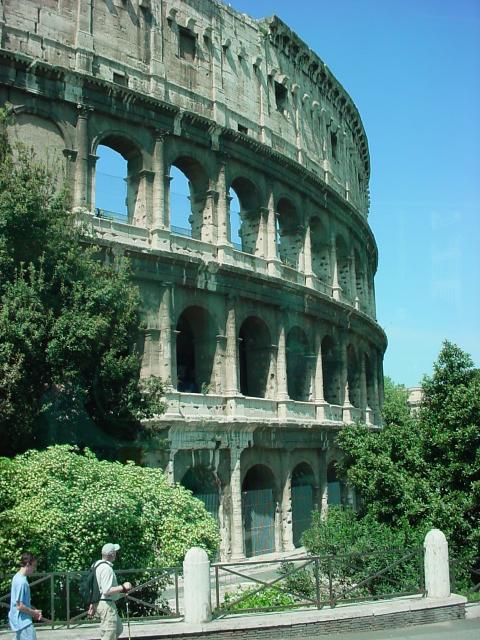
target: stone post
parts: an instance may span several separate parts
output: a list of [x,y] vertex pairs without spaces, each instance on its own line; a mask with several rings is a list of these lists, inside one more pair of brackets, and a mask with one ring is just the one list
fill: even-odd
[[325,417],[325,404],[324,391],[323,372],[322,349],[322,335],[318,330],[314,336],[314,363],[313,384],[314,396],[313,398],[316,404],[316,420],[321,422]]
[[305,283],[307,287],[313,288],[314,284],[313,272],[312,265],[312,253],[311,236],[311,232],[310,221],[308,221],[305,232],[304,245],[304,265]]
[[89,152],[88,117],[92,109],[83,105],[78,105],[78,112],[76,130],[76,144],[77,150],[75,170],[74,197],[74,207],[87,207],[88,195]]
[[427,597],[434,598],[445,598],[450,597],[450,585],[449,562],[448,544],[445,535],[438,529],[431,529],[425,537],[424,546],[425,553],[424,557],[425,579],[425,586]]
[[193,547],[187,553],[183,562],[184,578],[184,621],[187,623],[198,624],[207,622],[211,620],[210,568],[210,563],[206,551],[198,547]]
[[216,203],[217,242],[218,248],[218,258],[221,263],[232,259],[233,252],[231,241],[230,214],[230,198],[227,193],[226,170],[226,158],[221,157],[219,161],[219,168],[217,182],[217,191],[218,197]]
[[154,248],[169,250],[169,228],[170,224],[169,217],[169,191],[170,177],[166,175],[165,160],[165,142],[168,132],[162,130],[156,132],[155,144],[152,163],[153,169],[152,202],[151,231]]
[[159,374],[163,381],[167,382],[167,389],[172,390],[177,389],[176,352],[175,354],[176,346],[176,335],[173,330],[173,285],[166,282],[160,306],[160,320],[161,342],[160,357]]
[[231,500],[232,509],[231,518],[231,530],[232,540],[231,544],[232,554],[232,561],[245,558],[244,546],[242,508],[241,465],[240,463],[241,449],[232,446],[230,450],[231,458],[231,474],[230,478]]
[[288,393],[287,374],[286,349],[285,322],[282,312],[282,315],[279,320],[278,347],[276,363],[277,373],[276,377],[277,379],[277,400],[284,401],[289,399]]

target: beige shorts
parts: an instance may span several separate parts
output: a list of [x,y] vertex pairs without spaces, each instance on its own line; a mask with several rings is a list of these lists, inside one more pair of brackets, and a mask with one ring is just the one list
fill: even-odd
[[102,640],[117,640],[121,634],[123,629],[123,626],[117,611],[115,603],[110,601],[99,601],[97,609],[97,614],[100,619],[100,636]]

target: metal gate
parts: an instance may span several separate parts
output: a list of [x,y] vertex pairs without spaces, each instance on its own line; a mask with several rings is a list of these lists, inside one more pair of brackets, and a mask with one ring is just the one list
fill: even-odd
[[194,493],[193,495],[204,503],[206,509],[218,522],[219,518],[219,495],[216,491],[215,493]]
[[313,508],[313,487],[309,484],[307,485],[292,486],[291,492],[292,512],[293,544],[297,547],[301,546],[301,537],[304,531],[311,527],[311,515]]
[[242,506],[245,549],[246,556],[250,557],[275,551],[275,509],[272,489],[262,489],[258,490],[249,490],[242,493]]

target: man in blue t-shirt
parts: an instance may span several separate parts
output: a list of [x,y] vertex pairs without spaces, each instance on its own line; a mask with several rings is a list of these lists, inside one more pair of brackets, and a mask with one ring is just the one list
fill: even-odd
[[27,552],[22,554],[19,570],[12,579],[9,618],[10,627],[15,633],[14,640],[36,640],[36,633],[33,624],[33,620],[38,621],[42,620],[42,611],[38,610],[31,606],[30,587],[28,583],[27,577],[34,573],[36,569],[37,561],[33,554]]

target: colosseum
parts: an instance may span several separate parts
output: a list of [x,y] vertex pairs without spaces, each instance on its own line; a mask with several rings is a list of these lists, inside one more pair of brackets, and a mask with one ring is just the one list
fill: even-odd
[[[355,104],[321,59],[278,17],[255,20],[216,0],[0,0],[0,96],[15,115],[11,133],[61,164],[71,189],[74,207],[110,255],[128,255],[143,299],[142,376],[159,375],[167,384],[167,411],[155,421],[159,445],[145,449],[118,442],[118,457],[129,454],[141,463],[163,467],[173,482],[181,482],[203,501],[221,525],[221,558],[234,559],[295,549],[314,509],[326,511],[328,505],[355,500],[351,491],[337,480],[334,464],[339,455],[334,438],[343,425],[358,421],[378,429],[383,392],[382,362],[387,339],[376,321],[374,283],[378,250],[367,220],[369,204],[369,150],[364,128]],[[125,167],[126,208],[123,212],[98,203],[100,161],[106,148],[120,155]],[[173,185],[182,176],[188,186],[188,214],[182,218]]]

